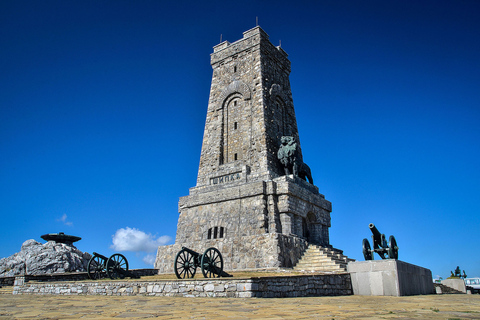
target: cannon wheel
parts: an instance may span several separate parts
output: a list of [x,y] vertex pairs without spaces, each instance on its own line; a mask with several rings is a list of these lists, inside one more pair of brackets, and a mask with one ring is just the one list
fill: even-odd
[[390,259],[398,259],[398,247],[394,236],[392,234],[389,238],[388,254]]
[[221,277],[223,270],[223,259],[221,254],[219,250],[213,247],[206,250],[201,259],[201,266],[202,272],[205,278],[210,278]]
[[196,272],[195,257],[184,248],[177,253],[174,265],[174,270],[176,275],[178,279],[190,278],[194,277]]
[[105,276],[104,275],[105,267],[104,265],[105,261],[101,258],[98,256],[94,255],[89,261],[88,265],[87,266],[87,271],[88,275],[91,280],[96,280],[100,279]]
[[108,260],[106,264],[107,274],[111,279],[115,279],[119,278],[121,279],[125,278],[125,277],[128,272],[128,262],[126,258],[121,254],[116,254],[112,255]]
[[364,257],[366,261],[369,260],[373,260],[373,253],[370,246],[368,239],[364,238],[362,243],[363,247],[363,251]]

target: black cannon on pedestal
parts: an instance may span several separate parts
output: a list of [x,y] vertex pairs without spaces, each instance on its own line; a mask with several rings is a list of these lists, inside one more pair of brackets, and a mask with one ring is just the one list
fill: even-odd
[[102,279],[105,275],[113,279],[118,279],[116,278],[124,279],[125,277],[138,278],[138,277],[128,270],[128,262],[124,255],[118,253],[114,254],[108,258],[107,257],[93,251],[93,255],[89,262],[87,268],[88,275],[90,279],[95,280]]
[[398,259],[398,247],[394,236],[392,234],[389,238],[389,242],[387,243],[385,235],[380,233],[372,222],[371,224],[370,222],[369,227],[372,233],[373,249],[371,249],[369,241],[365,238],[363,241],[363,253],[366,260],[374,260],[374,251],[383,259]]
[[187,278],[193,278],[195,275],[197,267],[201,267],[202,273],[205,278],[225,277],[230,275],[223,272],[223,259],[219,250],[213,247],[209,248],[202,254],[200,254],[183,246],[176,256],[174,264],[174,270],[178,279]]

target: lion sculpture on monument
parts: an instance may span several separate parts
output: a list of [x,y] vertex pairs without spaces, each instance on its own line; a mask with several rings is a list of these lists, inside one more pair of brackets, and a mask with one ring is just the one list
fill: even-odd
[[297,143],[294,137],[290,136],[281,136],[281,144],[278,151],[277,156],[283,166],[286,175],[292,174],[299,177],[304,180],[307,181],[313,185],[313,180],[309,166],[299,159],[298,154],[298,150]]

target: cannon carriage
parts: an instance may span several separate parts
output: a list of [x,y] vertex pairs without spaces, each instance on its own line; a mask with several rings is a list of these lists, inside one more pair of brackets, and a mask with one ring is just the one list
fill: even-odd
[[97,280],[103,278],[107,276],[112,279],[123,279],[126,277],[137,278],[134,274],[128,270],[128,262],[124,255],[118,253],[114,254],[108,258],[105,256],[95,252],[93,252],[93,256],[89,261],[87,268],[87,272],[90,279]]
[[197,267],[200,267],[203,275],[206,278],[212,278],[224,276],[228,276],[229,275],[223,272],[223,258],[219,250],[213,247],[209,248],[202,254],[196,252],[183,246],[182,249],[177,253],[174,264],[174,271],[178,279],[191,278],[195,276]]
[[373,250],[371,249],[369,241],[365,238],[362,243],[363,247],[363,253],[366,260],[374,260],[374,251],[383,259],[398,259],[398,247],[394,236],[392,234],[389,238],[389,242],[387,243],[385,234],[381,234],[372,222],[371,224],[370,222],[369,227],[372,233]]

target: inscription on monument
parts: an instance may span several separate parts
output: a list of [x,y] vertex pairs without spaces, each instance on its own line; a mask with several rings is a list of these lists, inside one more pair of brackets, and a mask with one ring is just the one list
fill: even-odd
[[234,181],[241,179],[241,172],[237,172],[235,173],[229,174],[217,177],[210,178],[210,184],[213,185],[231,182]]

